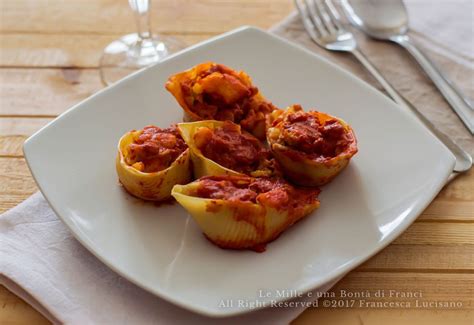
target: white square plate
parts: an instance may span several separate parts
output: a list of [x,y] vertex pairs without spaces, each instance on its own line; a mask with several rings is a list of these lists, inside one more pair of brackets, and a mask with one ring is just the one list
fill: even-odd
[[[285,297],[258,297],[258,290],[295,290],[302,292],[318,287],[353,269],[385,246],[409,226],[441,189],[454,165],[454,158],[448,150],[413,118],[375,89],[331,63],[300,47],[256,28],[244,27],[190,48],[148,69],[141,71],[98,93],[72,108],[28,139],[24,146],[25,155],[34,177],[51,206],[80,242],[112,269],[141,287],[182,307],[211,316],[228,316],[249,311],[251,306],[218,307],[222,299],[258,301],[262,304]],[[179,205],[156,206],[142,203],[130,197],[118,184],[114,165],[117,141],[128,130],[154,124],[163,127],[182,119],[182,110],[163,86],[168,76],[205,61],[215,61],[247,72],[266,97],[280,108],[299,102],[307,109],[315,108],[342,118],[353,126],[359,143],[359,152],[346,170],[322,191],[320,209],[288,230],[262,253],[223,250],[211,244]]]

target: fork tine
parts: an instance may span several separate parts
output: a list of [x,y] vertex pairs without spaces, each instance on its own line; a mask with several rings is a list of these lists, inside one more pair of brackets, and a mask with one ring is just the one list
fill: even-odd
[[339,31],[343,31],[343,27],[340,21],[341,21],[340,15],[339,14],[336,8],[331,0],[324,0],[324,5],[326,8],[328,12],[331,17],[334,24]]
[[319,37],[316,32],[316,28],[311,18],[310,19],[310,15],[305,7],[301,2],[300,4],[300,0],[294,0],[294,2],[300,15],[301,19],[306,30],[310,36],[313,40],[314,41],[319,44]]
[[332,16],[329,15],[327,11],[326,6],[323,5],[323,1],[321,0],[313,0],[313,3],[316,8],[317,13],[322,21],[323,21],[325,27],[329,33],[329,34],[333,34],[336,33],[336,27],[334,23],[333,22]]
[[309,16],[314,25],[315,29],[317,30],[321,37],[327,36],[328,32],[322,21],[320,16],[318,15],[317,11],[309,1],[310,0],[305,0],[306,7],[309,13]]

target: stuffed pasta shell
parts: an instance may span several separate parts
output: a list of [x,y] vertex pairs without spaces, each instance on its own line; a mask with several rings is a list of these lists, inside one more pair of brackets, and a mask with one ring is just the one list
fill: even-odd
[[116,160],[116,168],[120,183],[131,194],[137,197],[145,200],[160,201],[170,199],[172,187],[176,184],[182,184],[191,181],[190,154],[188,147],[181,137],[175,125],[166,129],[161,129],[155,126],[147,126],[143,129],[138,131],[134,130],[127,133],[120,139],[118,146],[118,154]]
[[267,101],[252,83],[250,77],[243,71],[235,71],[221,64],[206,62],[198,65],[186,71],[171,76],[167,82],[166,87],[176,99],[185,112],[185,121],[214,120],[229,120],[241,125],[243,129],[251,133],[260,139],[265,139],[265,116],[275,108],[271,103]]
[[273,240],[289,227],[319,207],[318,189],[304,189],[296,188],[280,178],[254,178],[246,176],[206,176],[186,185],[177,185],[173,188],[172,195],[190,214],[210,241],[223,248],[236,249],[250,249],[258,251],[265,251],[265,244]]
[[274,111],[269,117],[270,126],[267,131],[267,140],[275,157],[279,162],[285,176],[295,183],[304,186],[318,186],[328,183],[346,167],[350,160],[357,152],[357,143],[355,135],[351,127],[341,119],[329,115],[321,112],[314,111],[304,112],[300,105],[294,105],[283,111]]
[[194,170],[194,176],[197,178],[209,175],[240,175],[244,174],[256,177],[266,177],[278,174],[278,166],[270,151],[264,147],[260,141],[249,133],[242,131],[240,126],[229,121],[220,121],[211,120],[186,123],[179,123],[178,128],[184,140],[190,149]]

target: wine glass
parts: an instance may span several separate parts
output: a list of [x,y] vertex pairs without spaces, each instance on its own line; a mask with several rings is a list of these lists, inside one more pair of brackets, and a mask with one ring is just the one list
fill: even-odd
[[109,85],[135,71],[160,61],[171,54],[185,48],[185,44],[176,39],[159,35],[152,34],[150,22],[150,0],[128,0],[130,6],[134,13],[137,26],[137,33],[128,34],[109,44],[104,50],[100,60],[100,76],[102,81],[105,85]]

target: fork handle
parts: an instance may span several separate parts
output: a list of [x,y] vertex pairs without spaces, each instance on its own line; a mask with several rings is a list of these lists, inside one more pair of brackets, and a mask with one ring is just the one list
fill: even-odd
[[405,108],[412,113],[448,148],[456,158],[456,163],[454,168],[454,172],[463,172],[469,170],[472,165],[472,157],[446,135],[438,129],[410,102],[399,93],[382,75],[378,70],[359,49],[355,49],[351,52],[363,65],[383,87],[392,99],[401,106]]
[[474,134],[474,109],[468,98],[464,95],[462,93],[436,66],[410,39],[408,35],[402,35],[391,38],[390,40],[404,47],[417,61],[428,76],[439,90],[450,105],[453,110],[459,117],[471,133]]

